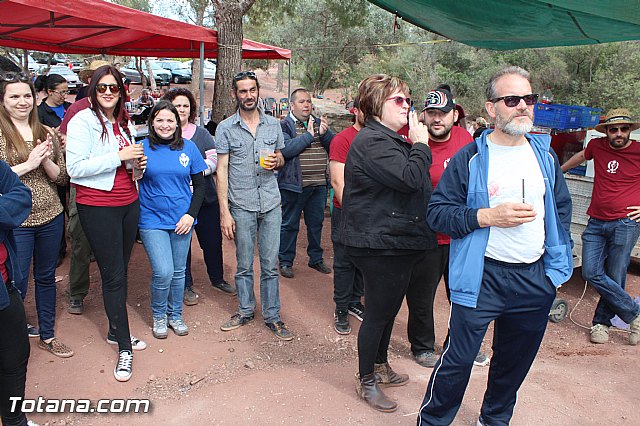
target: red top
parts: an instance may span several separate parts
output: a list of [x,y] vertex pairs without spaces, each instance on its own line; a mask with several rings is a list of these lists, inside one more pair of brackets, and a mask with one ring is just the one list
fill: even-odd
[[[138,195],[131,174],[126,171],[125,162],[121,162],[121,165],[117,168],[114,180],[114,185],[111,191],[100,190],[79,185],[76,185],[76,202],[80,204],[95,206],[106,206],[113,207],[129,205],[137,199]],[[114,125],[114,133],[119,142],[119,151],[131,143],[120,133],[119,126]]]
[[590,140],[585,150],[584,155],[587,160],[594,159],[594,184],[591,203],[587,211],[588,216],[601,220],[608,221],[625,218],[630,211],[627,207],[640,205],[640,190],[638,185],[640,181],[640,143],[633,140],[628,147],[618,150],[611,148],[606,137]]
[[[451,131],[449,140],[445,142],[437,142],[430,139],[429,144],[432,154],[432,163],[430,169],[430,174],[433,187],[435,189],[441,177],[451,158],[456,152],[464,146],[473,141],[472,135],[461,127],[453,126]],[[437,233],[438,245],[450,244],[450,238],[448,235]]]
[[[336,161],[342,163],[346,163],[348,152],[351,144],[358,132],[352,125],[350,127],[335,135],[331,142],[329,160]],[[334,207],[341,208],[341,206],[334,194],[333,201]]]
[[5,284],[7,284],[9,279],[8,275],[8,271],[6,267],[6,262],[8,258],[8,253],[4,244],[4,243],[0,242],[0,273]]

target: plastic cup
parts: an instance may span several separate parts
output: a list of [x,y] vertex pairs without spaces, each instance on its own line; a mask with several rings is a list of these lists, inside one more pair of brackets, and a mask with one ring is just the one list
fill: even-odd
[[266,168],[265,161],[265,160],[271,153],[272,155],[274,151],[269,149],[261,149],[260,152],[260,165],[262,168]]

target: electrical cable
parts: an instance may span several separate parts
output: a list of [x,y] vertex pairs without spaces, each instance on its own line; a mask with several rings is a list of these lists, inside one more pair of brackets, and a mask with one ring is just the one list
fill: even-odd
[[[577,326],[581,328],[590,330],[592,326],[587,326],[579,323],[573,319],[573,314],[582,301],[586,293],[588,281],[585,281],[583,291],[581,296],[569,313],[569,319]],[[626,333],[630,333],[630,330],[626,330],[613,326],[609,328],[609,331],[614,331]]]

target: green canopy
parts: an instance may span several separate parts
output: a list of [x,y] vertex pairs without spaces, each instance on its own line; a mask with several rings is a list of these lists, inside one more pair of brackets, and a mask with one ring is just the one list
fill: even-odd
[[413,24],[445,37],[471,46],[496,50],[592,44],[640,39],[640,0],[549,0],[545,1],[531,0],[371,0],[369,1]]

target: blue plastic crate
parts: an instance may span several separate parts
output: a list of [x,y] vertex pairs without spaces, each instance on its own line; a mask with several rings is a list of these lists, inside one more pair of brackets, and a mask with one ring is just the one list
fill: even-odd
[[545,104],[539,103],[535,105],[534,112],[534,125],[544,127],[561,130],[568,129],[581,128],[581,119],[582,113],[579,107],[557,104]]
[[580,123],[580,127],[587,128],[591,128],[600,123],[600,117],[602,110],[599,108],[581,107],[577,107],[580,109],[581,113]]

